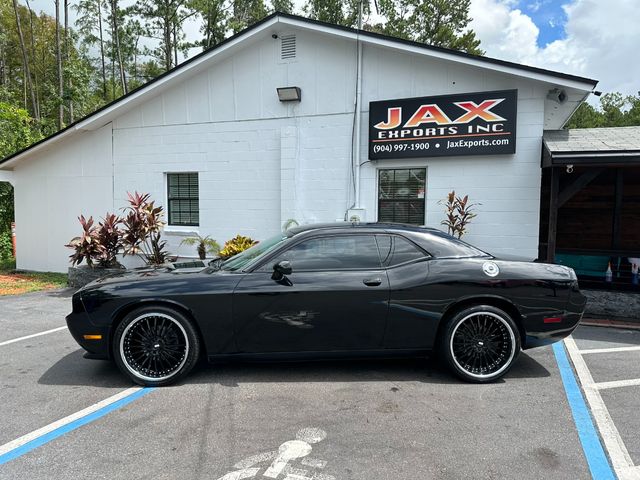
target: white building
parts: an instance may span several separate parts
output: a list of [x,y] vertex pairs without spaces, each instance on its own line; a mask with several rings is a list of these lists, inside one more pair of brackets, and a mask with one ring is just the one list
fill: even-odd
[[[438,204],[453,189],[481,204],[464,239],[492,253],[518,253],[535,259],[538,249],[542,130],[560,128],[597,84],[593,80],[427,46],[286,15],[273,15],[73,125],[0,163],[0,179],[11,181],[15,188],[18,269],[66,272],[70,250],[63,246],[80,231],[77,215],[101,217],[108,211],[117,212],[124,206],[127,191],[148,192],[169,211],[169,223],[165,231],[171,251],[182,256],[195,255],[194,247],[180,246],[181,238],[193,232],[211,236],[221,243],[239,233],[260,239],[278,232],[289,218],[301,223],[333,221],[357,215],[362,221],[403,220],[442,228],[443,206]],[[369,160],[369,102],[416,97],[496,91],[517,89],[516,153],[488,155],[434,156]],[[299,87],[300,101],[279,101],[278,87]],[[361,77],[361,122],[352,145],[352,134],[358,123],[355,112],[356,87]],[[401,197],[411,195],[413,218],[404,217],[406,200],[389,197],[393,190]],[[171,190],[183,196],[169,202],[168,182],[198,185]],[[430,116],[422,116],[420,127],[436,127]],[[414,178],[407,191],[406,175]],[[362,68],[358,69],[359,45]]]

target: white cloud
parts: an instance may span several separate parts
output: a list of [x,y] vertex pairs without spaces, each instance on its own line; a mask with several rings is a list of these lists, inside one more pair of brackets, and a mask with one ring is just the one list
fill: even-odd
[[637,60],[640,41],[640,31],[637,27],[637,6],[633,0],[613,0],[606,2],[594,0],[574,0],[563,7],[567,16],[564,39],[554,41],[543,48],[537,46],[538,29],[531,18],[519,10],[512,8],[513,3],[509,0],[472,0],[470,12],[473,19],[471,25],[482,42],[481,46],[489,56],[601,80],[597,88],[605,92],[619,91],[625,94],[637,94],[640,87],[640,64]]

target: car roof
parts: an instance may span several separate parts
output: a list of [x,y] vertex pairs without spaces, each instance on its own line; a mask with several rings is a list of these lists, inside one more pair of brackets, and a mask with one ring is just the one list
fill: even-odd
[[313,231],[330,230],[360,230],[358,229],[367,230],[396,231],[414,232],[419,233],[430,233],[435,232],[442,234],[443,232],[437,229],[428,227],[411,225],[399,223],[381,222],[335,222],[331,223],[323,223],[304,225],[299,226],[288,229],[286,233],[292,236]]

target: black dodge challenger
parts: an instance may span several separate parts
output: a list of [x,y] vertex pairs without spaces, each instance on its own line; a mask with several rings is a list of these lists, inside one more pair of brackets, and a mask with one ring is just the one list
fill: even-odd
[[579,323],[586,303],[573,270],[563,266],[497,258],[438,230],[397,224],[343,224],[301,226],[263,241],[236,256],[195,271],[176,269],[142,269],[108,277],[89,284],[74,294],[67,322],[74,339],[87,351],[86,358],[113,359],[124,373],[139,384],[153,386],[168,385],[185,376],[203,354],[210,360],[236,358],[277,358],[394,355],[423,355],[437,349],[455,374],[467,381],[486,382],[500,378],[514,363],[520,350],[549,344],[569,335]]

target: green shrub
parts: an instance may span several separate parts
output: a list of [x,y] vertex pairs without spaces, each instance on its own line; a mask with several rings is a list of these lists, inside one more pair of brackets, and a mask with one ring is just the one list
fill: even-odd
[[249,248],[256,243],[256,242],[249,237],[238,235],[225,243],[223,249],[219,251],[219,256],[224,259],[229,258]]
[[0,260],[8,260],[13,258],[13,252],[11,232],[9,231],[4,231],[0,236]]

